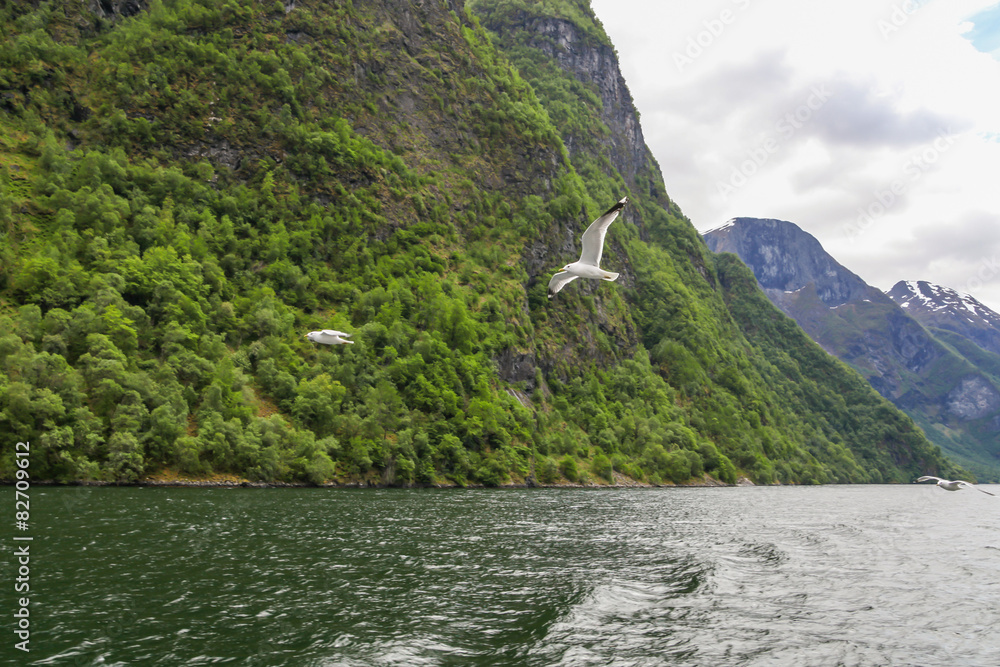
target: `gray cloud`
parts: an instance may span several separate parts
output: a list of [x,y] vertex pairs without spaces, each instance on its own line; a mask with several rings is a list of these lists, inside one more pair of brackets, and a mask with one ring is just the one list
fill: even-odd
[[843,78],[829,83],[832,94],[828,102],[817,114],[811,129],[815,135],[833,143],[869,147],[906,147],[918,145],[933,139],[943,132],[954,132],[968,127],[968,123],[962,119],[944,116],[925,109],[902,112],[897,107],[897,100],[890,96],[877,95],[869,84]]
[[983,211],[970,211],[950,221],[935,220],[908,230],[901,230],[896,241],[882,246],[877,254],[869,254],[852,257],[841,254],[836,258],[878,288],[887,289],[900,280],[927,280],[963,292],[971,293],[988,306],[998,309],[1000,302],[1000,216]]
[[969,211],[953,222],[941,221],[916,227],[909,238],[899,243],[894,250],[899,259],[906,257],[912,258],[925,265],[936,263],[954,262],[962,267],[959,273],[968,273],[968,267],[991,255],[1000,253],[1000,215],[983,211]]
[[655,108],[673,108],[693,122],[718,124],[736,115],[754,112],[769,100],[782,93],[789,84],[793,73],[786,61],[785,52],[778,50],[759,53],[750,61],[723,67],[683,85],[663,90],[653,98]]
[[871,83],[841,75],[829,80],[816,80],[794,84],[792,70],[783,51],[771,50],[760,54],[749,62],[725,67],[683,86],[665,90],[655,97],[655,108],[673,110],[691,123],[736,126],[742,136],[750,137],[792,126],[799,141],[807,137],[815,137],[830,145],[874,149],[883,147],[904,148],[920,145],[944,133],[963,131],[970,126],[969,120],[939,114],[928,109],[900,110],[897,96],[878,94]]

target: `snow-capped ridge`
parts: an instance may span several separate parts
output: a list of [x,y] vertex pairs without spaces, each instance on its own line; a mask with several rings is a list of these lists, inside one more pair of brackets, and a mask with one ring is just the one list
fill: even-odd
[[924,325],[952,331],[968,338],[984,349],[1000,353],[1000,314],[984,305],[971,295],[961,293],[951,288],[920,280],[899,281],[887,294],[894,301]]
[[737,222],[737,218],[731,218],[720,226],[710,229],[701,234],[709,234],[717,232],[721,232],[729,229],[735,226]]

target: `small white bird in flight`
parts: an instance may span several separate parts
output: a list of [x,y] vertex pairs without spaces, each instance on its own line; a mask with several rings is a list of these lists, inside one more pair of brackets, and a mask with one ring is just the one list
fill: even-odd
[[305,337],[313,342],[327,345],[352,344],[355,342],[347,339],[351,334],[334,330],[324,330],[320,331],[313,331],[306,334]]
[[953,491],[957,491],[964,487],[973,488],[988,495],[995,496],[993,493],[981,489],[966,481],[960,480],[951,481],[942,479],[934,476],[921,476],[915,482],[923,482],[932,480],[936,480],[936,485],[946,490]]
[[615,220],[628,201],[626,196],[594,221],[582,235],[582,252],[579,261],[566,265],[550,279],[548,286],[548,298],[550,299],[566,285],[579,277],[611,281],[615,281],[620,274],[601,270],[600,265],[605,237],[610,224]]

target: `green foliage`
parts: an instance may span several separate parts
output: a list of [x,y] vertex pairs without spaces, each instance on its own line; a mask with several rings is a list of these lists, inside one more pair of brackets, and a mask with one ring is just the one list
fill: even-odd
[[556,461],[549,457],[545,456],[540,458],[536,463],[537,479],[543,484],[553,484],[559,479],[559,467]]
[[599,454],[590,462],[590,469],[593,474],[609,482],[613,482],[613,469],[610,458],[603,454]]
[[572,482],[578,482],[580,479],[580,475],[579,466],[576,459],[568,454],[560,460],[558,465],[559,471],[566,479]]

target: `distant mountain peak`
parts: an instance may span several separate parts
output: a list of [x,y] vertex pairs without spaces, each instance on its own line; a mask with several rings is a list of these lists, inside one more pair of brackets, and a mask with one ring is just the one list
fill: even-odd
[[912,308],[916,304],[923,308],[937,312],[948,310],[953,314],[973,321],[977,319],[986,321],[993,326],[1000,326],[1000,314],[985,306],[969,294],[960,293],[953,289],[923,280],[907,280],[898,282],[886,293],[903,308]]
[[794,223],[775,219],[736,217],[717,228],[702,234],[708,246],[714,252],[731,252],[737,254],[752,271],[763,289],[769,293],[793,294],[812,284],[820,300],[828,307],[833,308],[848,302],[884,298],[879,291],[870,287],[858,276],[844,267],[825,251],[817,239]]
[[984,305],[971,295],[960,293],[953,289],[922,280],[911,280],[897,282],[886,294],[924,326],[951,331],[970,339],[980,347],[989,351],[1000,353],[1000,315]]

